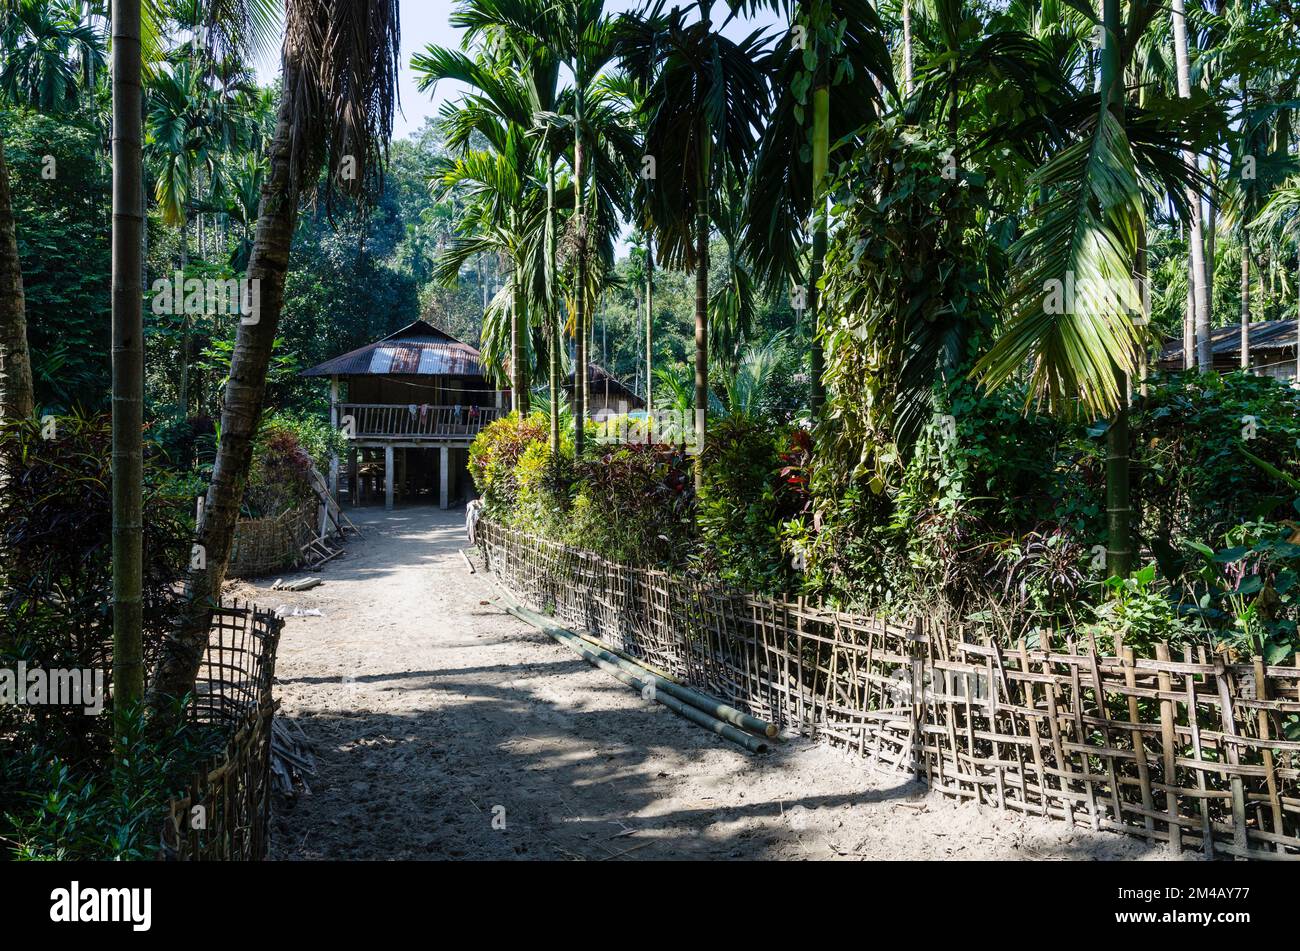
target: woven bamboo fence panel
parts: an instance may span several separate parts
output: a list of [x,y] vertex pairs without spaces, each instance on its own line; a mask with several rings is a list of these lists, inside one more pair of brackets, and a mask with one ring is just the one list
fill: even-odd
[[1300,709],[1300,666],[1229,663],[1202,648],[1174,656],[1161,644],[1149,658],[1122,647],[1109,657],[1067,634],[1048,635],[1036,646],[1000,644],[975,627],[945,626],[925,618],[897,621],[830,611],[804,601],[762,597],[662,571],[632,567],[483,521],[476,534],[489,566],[519,596],[557,619],[757,716],[855,752],[877,767],[913,776],[950,796],[1167,843],[1175,854],[1194,849],[1206,856],[1300,860],[1300,742],[1284,738]]
[[[170,800],[162,834],[162,851],[166,858],[184,860],[262,860],[269,846],[269,814],[271,799],[271,736],[275,704],[271,696],[276,652],[283,621],[274,615],[236,601],[214,611],[210,639],[188,713],[195,722],[214,725],[229,735],[223,752],[195,772],[184,791]],[[198,806],[201,820],[193,821]]]
[[302,547],[317,534],[317,503],[310,502],[277,516],[259,519],[242,519],[237,523],[226,576],[234,578],[252,578],[293,568],[302,562]]

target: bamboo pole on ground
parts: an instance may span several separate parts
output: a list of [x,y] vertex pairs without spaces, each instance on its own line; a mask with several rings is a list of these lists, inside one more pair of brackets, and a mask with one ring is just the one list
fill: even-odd
[[[767,752],[769,748],[766,736],[757,737],[745,732],[714,714],[714,710],[739,718],[745,718],[760,725],[759,729],[765,732],[769,728],[775,732],[774,726],[735,710],[717,701],[711,701],[696,692],[661,678],[589,643],[571,632],[550,622],[546,618],[520,606],[510,604],[506,611],[543,631],[581,656],[590,663],[643,693],[650,687],[652,699],[697,724],[755,753]],[[682,698],[688,695],[699,697],[709,704],[709,709],[702,709]]]

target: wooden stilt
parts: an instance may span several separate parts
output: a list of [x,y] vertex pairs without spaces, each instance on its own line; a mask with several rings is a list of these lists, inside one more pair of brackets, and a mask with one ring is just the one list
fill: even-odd
[[354,448],[348,448],[348,477],[349,499],[351,506],[356,507],[359,503],[359,479],[358,450]]
[[385,507],[386,511],[392,511],[394,507],[394,448],[390,445],[384,447],[385,459]]
[[[340,462],[337,452],[332,452],[329,465],[329,486],[331,495],[337,504],[339,498],[339,476]],[[330,412],[332,429],[337,432],[339,428],[340,421],[338,407],[339,384],[337,376],[332,376],[330,391]]]
[[440,452],[440,508],[446,510],[449,506],[449,484],[451,451],[446,447],[441,447]]

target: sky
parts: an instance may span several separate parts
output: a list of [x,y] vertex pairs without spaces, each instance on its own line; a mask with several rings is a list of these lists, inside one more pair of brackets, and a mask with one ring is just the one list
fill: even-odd
[[[412,55],[430,44],[449,47],[459,47],[463,32],[448,25],[448,15],[454,7],[453,0],[400,0],[402,61],[399,76],[399,91],[401,111],[395,118],[394,138],[404,138],[421,127],[426,117],[436,115],[439,105],[448,99],[455,99],[463,87],[456,83],[446,82],[438,84],[434,98],[417,90],[414,75],[409,66]],[[755,19],[738,18],[727,27],[726,34],[738,37],[745,35],[756,27],[765,26],[774,29],[780,21],[776,15],[765,12]],[[260,81],[266,83],[275,79],[279,72],[279,50],[274,50],[261,57],[257,69]],[[608,0],[606,7],[611,13],[635,9],[641,5],[640,0]],[[722,17],[724,3],[718,2],[714,19]]]

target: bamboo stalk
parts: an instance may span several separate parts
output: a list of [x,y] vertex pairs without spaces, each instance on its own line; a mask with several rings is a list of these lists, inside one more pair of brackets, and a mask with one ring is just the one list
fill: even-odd
[[[590,644],[571,632],[552,623],[528,609],[512,605],[506,609],[514,615],[538,628],[572,649],[590,663],[643,693],[647,687],[652,688],[653,699],[682,716],[755,753],[767,752],[769,748],[766,738],[752,736],[714,714],[713,710],[726,711],[744,719],[748,716],[714,700],[710,709],[702,709],[683,699],[683,695],[704,696],[658,677],[646,671],[634,672],[635,665]],[[772,729],[776,727],[753,718],[747,718]]]

